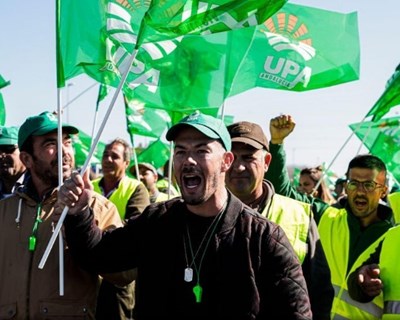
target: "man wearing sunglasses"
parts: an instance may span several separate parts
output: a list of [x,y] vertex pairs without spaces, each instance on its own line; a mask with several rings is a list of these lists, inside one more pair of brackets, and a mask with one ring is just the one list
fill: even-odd
[[362,304],[353,299],[349,294],[347,284],[348,275],[358,268],[371,254],[385,236],[387,231],[394,225],[393,210],[387,206],[380,203],[385,197],[388,191],[386,184],[387,169],[383,161],[378,157],[368,154],[355,156],[349,163],[346,175],[345,190],[347,197],[343,202],[341,210],[330,206],[317,198],[301,194],[291,184],[285,163],[284,140],[294,129],[295,123],[290,115],[280,115],[270,121],[271,138],[269,148],[273,159],[265,177],[272,182],[277,193],[311,204],[317,222],[321,241],[331,272],[331,280],[335,290],[335,295],[331,312],[331,319],[381,319],[384,307],[383,294],[379,295],[367,303]]
[[18,127],[10,127],[0,126],[0,199],[8,197],[20,186],[24,184],[24,182],[26,169],[19,156],[20,152],[18,146]]

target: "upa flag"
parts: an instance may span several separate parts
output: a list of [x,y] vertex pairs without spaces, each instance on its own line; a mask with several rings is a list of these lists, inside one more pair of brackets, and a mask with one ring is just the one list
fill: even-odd
[[373,116],[372,121],[377,121],[381,119],[386,113],[388,113],[391,108],[395,106],[400,105],[400,64],[399,64],[391,78],[387,82],[386,89],[374,105],[367,115],[367,116]]
[[374,121],[357,123],[349,125],[351,129],[362,142],[371,154],[378,156],[386,165],[388,169],[396,180],[400,183],[400,147],[399,149],[400,141],[400,117],[393,117],[389,118],[381,119],[375,122]]
[[[123,87],[124,94],[131,99],[135,99],[145,107],[166,109],[173,119],[198,109],[207,114],[216,115],[225,98],[224,85],[228,77],[225,72],[228,32],[219,32],[233,28],[247,29],[252,24],[270,16],[287,1],[220,1],[152,1],[150,9],[148,1],[138,2],[95,0],[78,1],[72,0],[58,1],[58,80],[58,86],[63,86],[65,81],[83,73],[100,82],[114,87],[118,86],[123,72],[129,67],[128,75]],[[149,27],[141,30],[146,33],[146,37],[152,37],[151,29],[157,34],[153,37],[159,39],[161,26],[168,29],[167,39],[173,34],[191,32],[180,37],[156,42],[145,41],[139,48],[132,67],[127,64],[138,43],[138,36],[145,20]],[[208,36],[198,36],[206,32]],[[161,16],[154,15],[161,12]],[[164,12],[167,7],[170,11]]]
[[[145,85],[154,83],[157,79],[158,70],[154,70],[145,63],[147,59],[152,61],[161,59],[176,49],[180,42],[181,37],[189,33],[213,33],[230,30],[234,28],[242,28],[260,23],[276,12],[287,0],[250,0],[246,1],[230,0],[181,1],[177,0],[151,1],[91,0],[80,1],[72,0],[58,0],[56,9],[57,17],[57,61],[58,87],[65,86],[65,81],[80,74],[85,73],[100,82],[117,87],[121,76],[129,67],[128,86],[132,89],[141,83]],[[144,44],[140,46],[137,57],[132,66],[127,65],[130,56],[139,45],[139,33]],[[152,42],[147,41],[145,37],[161,39],[164,41]]]
[[138,37],[139,44],[143,42],[156,42],[168,39],[172,39],[183,35],[192,34],[204,35],[259,25],[271,16],[285,4],[287,0],[210,0],[152,0],[149,8],[144,17]]
[[[332,86],[359,79],[360,59],[360,49],[357,13],[353,12],[346,14],[304,6],[287,3],[277,13],[260,25],[252,28],[254,34],[249,38],[250,30],[244,29],[231,31],[231,38],[229,62],[232,68],[238,68],[237,72],[231,72],[232,87],[229,93],[230,97],[255,87],[260,87],[296,91],[303,91]],[[245,58],[235,57],[234,53],[248,48]]]

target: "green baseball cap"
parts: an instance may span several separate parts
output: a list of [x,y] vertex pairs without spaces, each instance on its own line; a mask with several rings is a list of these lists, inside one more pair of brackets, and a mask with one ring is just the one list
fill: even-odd
[[197,111],[192,114],[185,117],[167,131],[166,138],[169,141],[173,141],[176,137],[182,127],[189,126],[193,127],[208,137],[214,139],[221,140],[224,147],[227,151],[231,151],[231,139],[228,131],[223,121],[220,119],[207,115],[203,114]]
[[0,126],[0,145],[13,145],[17,146],[18,144],[18,128],[16,127],[10,127]]
[[[21,126],[19,130],[18,137],[18,144],[21,148],[26,140],[31,136],[39,136],[44,135],[58,129],[58,119],[56,115],[50,112],[46,111],[36,116],[32,116],[26,119],[26,120]],[[63,131],[65,131],[72,134],[76,134],[80,131],[78,129],[70,125],[62,124]]]

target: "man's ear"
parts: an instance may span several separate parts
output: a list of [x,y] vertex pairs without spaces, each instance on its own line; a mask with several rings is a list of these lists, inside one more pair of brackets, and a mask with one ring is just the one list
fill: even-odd
[[27,169],[31,168],[33,159],[32,160],[32,156],[28,153],[24,151],[21,151],[19,156],[21,161],[25,166]]
[[389,189],[387,186],[384,186],[382,193],[380,198],[383,199],[387,196]]
[[264,157],[264,160],[265,172],[267,172],[270,165],[272,158],[272,156],[268,151]]

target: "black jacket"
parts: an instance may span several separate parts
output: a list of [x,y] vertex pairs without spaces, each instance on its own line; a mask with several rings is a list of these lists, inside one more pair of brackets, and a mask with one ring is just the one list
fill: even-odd
[[75,257],[87,268],[102,272],[114,272],[138,267],[138,277],[136,283],[136,319],[162,319],[166,318],[183,319],[312,319],[311,309],[306,285],[298,259],[282,229],[245,205],[230,193],[230,199],[221,222],[217,228],[215,235],[211,240],[200,269],[200,284],[203,289],[202,303],[196,303],[192,290],[197,280],[196,271],[193,282],[184,282],[184,270],[187,266],[187,256],[185,259],[184,236],[186,231],[189,212],[181,199],[176,198],[163,203],[152,204],[137,218],[131,221],[124,227],[103,235],[95,226],[90,211],[77,216],[68,216],[65,222],[67,241]]

